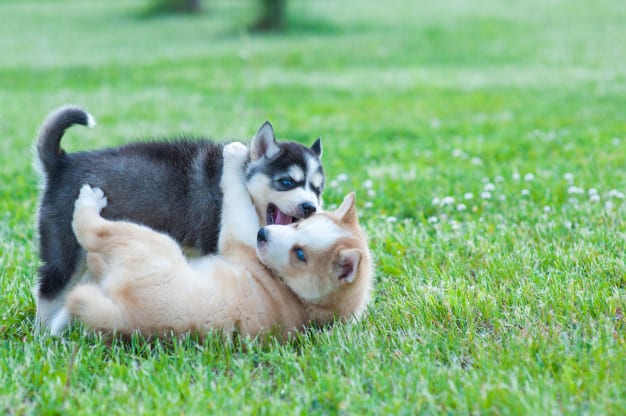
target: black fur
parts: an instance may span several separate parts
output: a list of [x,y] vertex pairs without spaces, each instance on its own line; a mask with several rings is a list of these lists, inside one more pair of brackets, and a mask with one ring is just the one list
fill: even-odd
[[[306,172],[307,163],[306,159],[307,155],[317,160],[321,153],[321,146],[319,138],[310,148],[304,148],[299,144],[291,142],[285,142],[277,143],[280,149],[276,156],[264,164],[248,169],[246,176],[248,180],[255,175],[261,173],[272,179],[271,186],[278,190],[286,190],[278,183],[283,174],[287,172],[291,166],[299,166]],[[312,189],[319,198],[324,188],[324,182],[319,188]],[[321,163],[317,171],[324,176],[324,171]],[[298,186],[302,185],[304,182],[294,184]]]

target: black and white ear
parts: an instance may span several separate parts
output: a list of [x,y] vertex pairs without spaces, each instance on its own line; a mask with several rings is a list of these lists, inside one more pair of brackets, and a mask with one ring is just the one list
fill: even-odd
[[250,155],[251,161],[255,161],[263,157],[272,158],[278,154],[280,150],[276,142],[274,131],[272,126],[267,120],[260,128],[255,136],[252,140],[250,147]]
[[339,259],[337,263],[337,276],[340,283],[352,283],[358,275],[358,269],[362,255],[361,250],[355,248],[351,249],[342,249],[339,254]]
[[322,154],[322,149],[321,138],[317,138],[317,139],[313,144],[311,147],[311,150],[315,153],[318,158],[321,158]]

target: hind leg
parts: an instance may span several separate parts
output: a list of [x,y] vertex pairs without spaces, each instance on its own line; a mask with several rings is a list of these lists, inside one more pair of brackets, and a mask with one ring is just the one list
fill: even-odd
[[79,242],[89,253],[90,258],[89,262],[90,270],[94,274],[96,279],[106,279],[106,284],[115,286],[117,281],[143,281],[147,283],[153,280],[157,283],[166,276],[171,267],[185,265],[186,261],[178,244],[168,236],[141,225],[123,221],[110,221],[101,217],[99,213],[106,204],[106,199],[101,190],[91,188],[86,185],[81,188],[80,195],[75,204],[74,216],[72,226]]
[[86,279],[86,271],[84,262],[80,261],[73,269],[68,282],[61,288],[54,292],[54,296],[49,296],[44,285],[45,279],[50,279],[52,275],[45,273],[49,270],[42,268],[40,270],[40,281],[38,286],[34,292],[36,299],[37,308],[35,320],[35,334],[42,334],[47,329],[51,335],[60,335],[70,322],[69,318],[63,307],[67,293],[77,284]]
[[106,198],[100,189],[84,185],[81,189],[79,197],[76,201],[72,226],[79,243],[89,252],[103,255],[101,259],[97,259],[95,264],[98,268],[107,262],[107,256],[122,256],[127,253],[130,246],[135,252],[133,257],[140,257],[136,251],[140,250],[142,255],[148,255],[152,261],[157,256],[149,254],[154,250],[161,252],[168,250],[172,253],[181,254],[180,246],[169,237],[144,226],[124,221],[110,221],[100,217],[100,212],[106,205]]
[[119,304],[115,302],[103,292],[99,286],[91,284],[77,286],[69,293],[66,304],[66,308],[69,315],[78,319],[86,324],[90,328],[106,332],[121,331],[126,331],[128,326],[124,317],[124,313]]
[[51,335],[56,336],[60,336],[68,328],[72,321],[72,319],[65,307],[65,303],[67,295],[76,285],[87,282],[91,280],[91,274],[88,270],[84,258],[77,267],[69,283],[54,299],[49,301],[39,296],[37,306],[37,315],[40,316],[40,311],[44,312],[47,310],[51,312],[48,319],[45,323]]
[[[41,265],[38,272],[38,280],[34,293],[37,304],[37,312],[35,322],[35,330],[38,334],[43,329],[48,328],[64,302],[65,297],[69,289],[79,281],[83,272],[82,268],[84,257],[84,253],[77,241],[71,229],[71,217],[54,214],[63,211],[49,202],[43,204],[40,212],[38,224],[39,238],[39,250],[41,261]],[[73,202],[68,201],[68,205]]]
[[100,212],[106,206],[107,201],[101,189],[97,188],[92,188],[88,185],[82,185],[78,199],[75,201],[75,205],[72,223],[72,228],[80,245],[88,251],[94,252],[98,252],[99,242],[100,238],[106,234],[105,228],[108,222],[100,216]]

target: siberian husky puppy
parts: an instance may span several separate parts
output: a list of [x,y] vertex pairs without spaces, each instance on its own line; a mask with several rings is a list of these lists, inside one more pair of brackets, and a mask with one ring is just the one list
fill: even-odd
[[129,335],[136,333],[146,336],[165,337],[193,332],[201,335],[212,330],[220,330],[229,338],[235,333],[249,337],[264,336],[270,331],[283,339],[311,324],[320,324],[359,317],[367,304],[370,293],[372,274],[368,244],[358,223],[354,193],[347,195],[339,208],[332,212],[315,214],[304,220],[288,225],[271,225],[260,228],[258,217],[247,190],[243,166],[247,158],[246,148],[239,143],[231,143],[224,148],[224,161],[221,187],[224,197],[218,246],[219,254],[191,260],[186,259],[179,244],[167,235],[130,222],[106,220],[98,214],[107,204],[107,199],[101,190],[84,185],[76,202],[72,226],[79,242],[87,252],[87,265],[96,282],[75,286],[67,296],[66,311],[92,329],[108,334]]
[[[101,214],[106,218],[132,221],[167,234],[192,253],[208,254],[217,252],[221,218],[225,203],[220,185],[223,175],[223,145],[201,139],[141,142],[110,149],[72,153],[67,153],[60,147],[60,141],[66,129],[75,124],[90,126],[95,124],[93,117],[85,111],[75,106],[64,106],[51,113],[41,127],[36,145],[37,163],[42,174],[42,186],[38,213],[39,251],[42,262],[36,292],[38,326],[62,328],[67,324],[67,316],[59,314],[67,293],[74,285],[85,279],[85,255],[71,229],[73,206],[83,183],[99,188],[106,193],[109,202]],[[298,219],[307,217],[320,209],[325,176],[320,161],[322,151],[321,142],[318,138],[310,148],[293,142],[276,142],[272,126],[267,122],[257,131],[248,148],[249,160],[246,169],[246,187],[262,224],[290,224]]]

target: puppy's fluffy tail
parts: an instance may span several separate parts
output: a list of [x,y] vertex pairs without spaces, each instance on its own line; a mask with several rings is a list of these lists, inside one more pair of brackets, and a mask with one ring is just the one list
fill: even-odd
[[110,298],[103,293],[99,286],[92,284],[85,284],[78,286],[71,291],[66,301],[66,307],[70,315],[78,319],[93,329],[107,333],[111,333],[117,331],[125,332],[127,325],[122,308]]
[[48,115],[39,131],[37,145],[37,154],[45,170],[49,173],[60,157],[64,152],[60,146],[61,139],[66,129],[75,124],[91,127],[95,126],[95,119],[87,112],[79,107],[72,105],[65,105],[55,110]]

